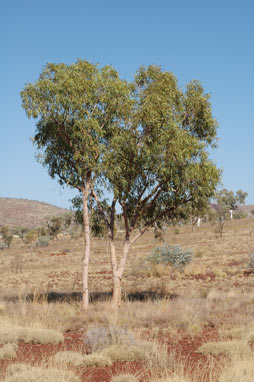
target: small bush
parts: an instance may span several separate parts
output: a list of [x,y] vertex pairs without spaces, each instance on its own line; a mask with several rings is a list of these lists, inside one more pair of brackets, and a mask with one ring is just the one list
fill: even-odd
[[183,270],[186,265],[191,262],[192,258],[192,253],[189,251],[183,251],[181,247],[179,246],[171,246],[167,244],[165,244],[162,246],[156,247],[151,254],[147,257],[147,261],[153,265],[157,264],[161,264],[166,266],[170,265],[175,268],[181,270]]
[[6,243],[0,242],[0,250],[2,250],[8,248],[8,245]]
[[37,248],[38,247],[47,247],[49,245],[50,239],[48,236],[42,236],[38,237],[38,238],[35,244]]
[[84,343],[87,348],[92,352],[101,350],[111,345],[116,344],[123,344],[130,345],[134,344],[134,339],[132,335],[127,331],[122,328],[115,326],[104,326],[100,327],[96,327],[89,329],[84,337]]
[[237,211],[239,212],[235,212],[233,215],[233,219],[236,220],[242,219],[247,217],[248,215],[246,212],[242,211]]

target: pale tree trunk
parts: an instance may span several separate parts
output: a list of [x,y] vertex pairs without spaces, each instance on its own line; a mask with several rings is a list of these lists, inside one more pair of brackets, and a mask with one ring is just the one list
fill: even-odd
[[90,255],[90,231],[89,222],[88,203],[88,199],[90,187],[89,182],[89,178],[87,178],[86,181],[85,187],[82,191],[83,209],[83,229],[85,245],[82,270],[82,305],[83,309],[87,310],[88,308],[89,299],[88,280],[88,271]]
[[111,238],[110,241],[110,256],[112,269],[113,283],[113,292],[112,303],[113,307],[117,310],[120,307],[121,303],[121,295],[122,279],[126,264],[126,262],[129,250],[131,244],[130,240],[125,239],[122,256],[118,266],[115,250],[115,246],[114,242]]

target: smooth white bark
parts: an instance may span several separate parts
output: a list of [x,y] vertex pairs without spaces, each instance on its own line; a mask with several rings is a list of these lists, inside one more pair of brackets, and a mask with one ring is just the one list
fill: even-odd
[[90,256],[90,250],[91,246],[90,241],[90,231],[89,222],[88,203],[88,199],[90,186],[89,183],[89,179],[87,179],[85,187],[82,191],[83,209],[83,228],[85,244],[83,261],[82,268],[82,301],[83,309],[87,310],[88,308],[89,300],[88,277],[88,272]]

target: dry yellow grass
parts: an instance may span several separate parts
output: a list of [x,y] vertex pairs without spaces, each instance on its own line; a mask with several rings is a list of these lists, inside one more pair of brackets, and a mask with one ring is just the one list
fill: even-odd
[[53,363],[60,364],[70,364],[77,367],[81,366],[86,367],[104,367],[111,366],[112,362],[110,358],[102,354],[96,353],[85,355],[77,352],[71,351],[63,351],[55,354],[51,359]]
[[227,365],[222,372],[219,378],[219,382],[253,382],[254,380],[254,360],[253,355],[252,357],[248,357],[243,359],[236,358],[233,358],[232,362]]
[[209,342],[205,343],[198,348],[197,352],[207,355],[237,355],[241,356],[242,355],[246,355],[250,354],[251,350],[249,346],[246,342],[233,340],[235,341],[231,341],[223,342],[224,341],[217,342]]
[[[249,260],[248,255],[253,250],[254,242],[254,220],[250,218],[241,220],[227,221],[225,225],[225,231],[222,238],[216,238],[211,225],[204,224],[192,233],[189,226],[182,226],[179,235],[175,235],[173,228],[166,229],[165,240],[168,244],[180,245],[184,248],[190,248],[195,254],[200,252],[203,256],[196,256],[183,274],[164,268],[150,277],[142,277],[142,261],[154,247],[161,243],[153,237],[152,231],[147,233],[131,248],[127,263],[127,267],[123,281],[123,292],[148,290],[153,282],[159,278],[166,282],[170,281],[170,291],[185,295],[190,291],[201,287],[210,289],[216,286],[220,291],[233,290],[251,291],[252,277],[245,277],[243,272],[247,267]],[[83,252],[83,238],[60,237],[59,242],[51,241],[49,247],[43,248],[34,248],[31,256],[30,249],[17,239],[12,247],[0,252],[0,263],[1,271],[0,290],[4,291],[7,284],[9,297],[13,295],[19,296],[28,293],[47,293],[52,291],[68,293],[81,291],[81,267]],[[90,269],[90,290],[96,292],[111,291],[110,269],[107,240],[93,239]],[[11,265],[17,255],[22,255],[22,267],[21,272],[15,272]],[[215,270],[215,278],[208,278],[207,273],[212,274]],[[116,246],[118,251],[122,244],[118,240]]]
[[50,343],[55,344],[63,342],[64,339],[63,334],[54,330],[46,329],[42,328],[37,325],[37,327],[21,326],[14,324],[7,320],[0,320],[0,344],[5,344],[11,342],[21,342],[39,344],[45,344]]
[[16,352],[18,347],[17,344],[13,343],[9,343],[4,345],[0,348],[0,359],[11,359],[16,357]]
[[79,378],[74,372],[60,368],[58,369],[50,367],[37,367],[31,366],[27,364],[10,364],[7,370],[7,374],[3,382],[39,382],[37,381],[44,382],[80,382]]
[[135,375],[131,374],[118,374],[120,375],[116,375],[112,377],[111,382],[138,382],[138,380]]
[[[238,379],[230,379],[230,368],[234,366],[230,362],[221,373],[219,382],[239,382],[244,375],[248,376],[245,382],[254,381],[250,362],[251,358],[250,345],[254,340],[253,329],[254,306],[253,281],[254,274],[245,275],[249,260],[248,254],[254,250],[254,219],[246,219],[237,221],[226,221],[223,238],[216,238],[211,226],[203,225],[192,233],[190,227],[181,227],[180,233],[176,235],[170,227],[166,232],[165,239],[167,243],[191,249],[196,255],[184,272],[180,273],[169,268],[158,269],[148,277],[143,277],[141,272],[144,259],[154,247],[161,244],[153,238],[152,231],[145,234],[133,247],[130,252],[123,280],[123,294],[143,292],[179,295],[177,299],[170,299],[124,302],[119,311],[118,325],[132,331],[138,339],[134,348],[129,347],[105,349],[103,355],[107,354],[111,361],[137,359],[144,360],[147,370],[153,370],[153,382],[189,382],[188,377],[182,374],[183,365],[177,366],[178,359],[173,359],[162,346],[153,351],[149,347],[159,346],[156,342],[152,345],[138,342],[146,340],[151,341],[162,335],[170,337],[171,344],[178,341],[182,332],[186,333],[194,337],[206,327],[220,327],[220,341],[206,344],[207,348],[200,349],[206,354],[226,354],[230,356],[236,352],[245,357],[237,360],[239,367]],[[83,252],[83,238],[60,237],[59,242],[51,242],[48,248],[34,248],[31,255],[28,247],[17,240],[12,248],[0,251],[0,267],[1,271],[0,290],[0,340],[5,337],[3,343],[19,341],[42,343],[62,341],[62,332],[69,330],[79,330],[86,331],[89,325],[115,325],[115,315],[109,303],[104,301],[91,304],[88,312],[84,315],[80,308],[79,302],[56,302],[52,304],[47,303],[48,292],[62,292],[66,297],[74,291],[81,292],[81,268]],[[107,292],[111,291],[110,266],[108,249],[106,240],[93,239],[89,280],[91,292]],[[53,381],[51,369],[64,372],[63,366],[69,364],[95,366],[100,364],[96,353],[88,356],[73,354],[69,351],[57,353],[54,360],[55,367],[43,367],[48,382]],[[38,370],[28,368],[28,379],[23,378],[22,365],[19,374],[22,379],[16,379],[19,371],[15,369],[8,369],[4,382],[17,382],[32,381]],[[17,256],[22,256],[22,272],[15,272],[12,265]],[[32,302],[24,301],[23,295],[33,293],[36,299]],[[204,371],[211,370],[210,380],[213,381],[212,364],[207,364]],[[191,381],[202,380],[200,376],[193,374]],[[61,381],[72,382],[68,377],[62,377]],[[117,249],[121,249],[121,243],[117,241]],[[56,338],[51,331],[57,331]],[[166,378],[156,378],[165,374]],[[8,284],[8,295],[5,289]],[[56,375],[54,381],[59,381]],[[77,380],[74,374],[73,381]]]

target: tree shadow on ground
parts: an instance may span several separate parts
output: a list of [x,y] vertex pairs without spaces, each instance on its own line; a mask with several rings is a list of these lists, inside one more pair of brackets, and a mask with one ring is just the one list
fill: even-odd
[[[31,302],[35,301],[40,302],[44,301],[49,303],[60,302],[69,302],[67,303],[76,302],[80,302],[82,299],[82,292],[73,292],[69,293],[61,292],[47,292],[49,293],[35,294],[27,294],[21,297],[13,295],[11,296],[4,296],[3,299],[5,301],[10,301],[15,302],[19,300]],[[124,293],[122,296],[123,301],[145,301],[150,300],[152,301],[162,299],[173,299],[179,296],[176,294],[170,294],[160,293],[152,291],[142,291],[140,292],[128,293]],[[107,301],[111,300],[112,296],[112,292],[91,292],[90,295],[90,301],[91,303],[99,301]]]

